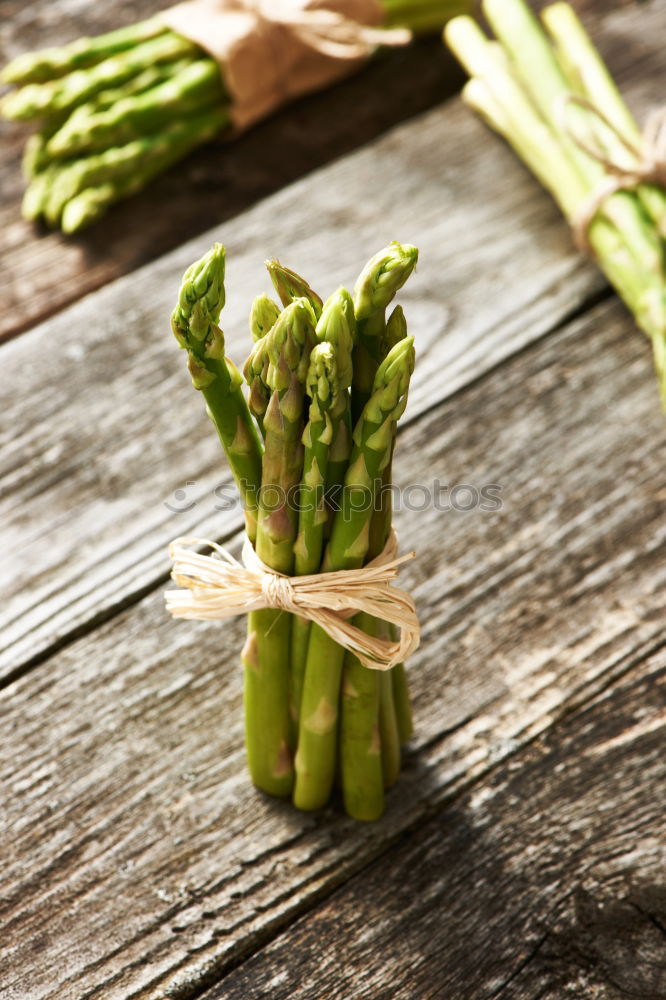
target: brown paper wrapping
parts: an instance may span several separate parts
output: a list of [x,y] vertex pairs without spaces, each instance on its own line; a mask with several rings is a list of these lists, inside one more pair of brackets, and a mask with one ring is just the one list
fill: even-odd
[[329,85],[356,71],[380,45],[403,45],[411,39],[411,32],[401,29],[386,30],[380,28],[385,18],[380,0],[186,0],[160,14],[160,20],[174,31],[199,45],[219,63],[227,90],[232,101],[231,116],[237,130],[243,130],[290,100]]

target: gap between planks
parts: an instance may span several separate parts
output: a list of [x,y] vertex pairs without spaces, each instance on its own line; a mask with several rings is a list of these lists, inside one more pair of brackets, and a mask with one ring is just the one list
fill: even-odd
[[256,1000],[270,995],[271,1000],[413,1000],[465,1000],[475,997],[527,1000],[547,994],[551,999],[610,1000],[617,982],[623,996],[662,997],[666,895],[660,881],[666,859],[666,847],[660,839],[664,777],[663,736],[666,725],[666,656],[661,649],[637,662],[611,691],[600,694],[500,764],[387,851],[206,992],[197,981],[173,995],[173,1000]]

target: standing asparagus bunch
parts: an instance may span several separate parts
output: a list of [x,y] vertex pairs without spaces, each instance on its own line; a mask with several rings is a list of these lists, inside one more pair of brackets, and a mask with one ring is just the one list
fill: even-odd
[[541,25],[523,0],[483,0],[483,11],[498,40],[490,42],[473,19],[464,16],[450,21],[444,39],[471,76],[462,96],[512,147],[556,200],[566,216],[577,226],[583,206],[588,207],[580,236],[596,256],[598,263],[652,341],[655,364],[665,407],[666,398],[666,190],[652,183],[641,183],[638,176],[628,189],[617,190],[604,165],[610,161],[631,173],[640,168],[642,140],[639,130],[600,56],[569,3],[557,2],[543,9]]
[[[0,101],[0,114],[11,120],[39,123],[26,145],[23,166],[28,185],[23,202],[23,216],[31,221],[39,218],[69,234],[83,228],[102,215],[112,203],[141,189],[149,180],[228,127],[231,122],[232,103],[219,64],[201,48],[164,25],[159,16],[94,38],[83,38],[62,47],[22,54],[4,68],[0,81],[18,87]],[[439,31],[449,18],[467,11],[470,0],[382,0],[386,28],[407,27],[417,33]]]
[[[405,408],[415,350],[400,306],[384,321],[386,307],[416,266],[417,249],[394,243],[368,261],[355,286],[354,296],[341,287],[324,302],[303,278],[272,260],[266,264],[283,309],[265,294],[255,298],[249,317],[254,344],[244,369],[249,401],[244,396],[238,371],[224,355],[224,337],[217,323],[224,300],[224,248],[219,244],[186,271],[171,323],[179,345],[187,350],[193,385],[202,392],[243,499],[247,533],[262,563],[280,574],[296,576],[359,568],[382,553],[391,530],[390,473],[398,420]],[[384,812],[384,792],[399,776],[400,746],[411,736],[411,713],[403,665],[382,672],[366,667],[315,624],[277,609],[252,611],[248,618],[248,637],[242,654],[248,765],[255,785],[273,795],[292,798],[298,809],[317,809],[327,803],[337,782],[348,814],[358,819],[374,820]],[[386,622],[358,614],[353,623],[374,636],[390,637]]]

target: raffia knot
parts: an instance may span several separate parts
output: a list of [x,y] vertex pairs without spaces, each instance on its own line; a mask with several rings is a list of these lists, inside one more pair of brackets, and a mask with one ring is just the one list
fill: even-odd
[[262,594],[266,602],[267,607],[283,610],[292,613],[295,611],[294,599],[294,591],[289,578],[272,573],[264,573],[261,580],[262,590]]
[[[202,620],[224,619],[257,610],[270,608],[295,614],[315,622],[335,641],[355,654],[364,666],[385,671],[407,658],[419,646],[420,630],[414,602],[408,593],[392,585],[400,566],[415,556],[412,552],[399,557],[397,535],[392,530],[382,554],[360,569],[290,577],[274,572],[261,561],[249,541],[245,541],[241,564],[223,547],[207,540],[183,537],[172,542],[168,550],[173,563],[172,578],[182,589],[166,591],[166,607],[174,617]],[[349,620],[361,611],[397,626],[400,638],[394,641],[369,635]],[[194,549],[202,547],[213,548],[214,555],[204,555]]]
[[[608,198],[621,190],[632,190],[641,184],[651,184],[666,188],[666,106],[652,112],[648,117],[638,144],[629,138],[589,99],[577,94],[568,94],[563,98],[559,115],[561,126],[576,147],[604,167],[605,175],[598,184],[583,200],[569,218],[576,244],[579,248],[591,252],[589,229],[592,222]],[[626,163],[610,156],[604,149],[601,141],[591,130],[584,136],[573,129],[567,117],[567,110],[573,104],[594,115],[619,141],[628,155]]]

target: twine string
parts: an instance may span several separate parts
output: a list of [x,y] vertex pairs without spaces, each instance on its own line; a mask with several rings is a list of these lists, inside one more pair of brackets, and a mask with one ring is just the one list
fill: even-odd
[[[596,187],[591,190],[572,214],[570,221],[575,241],[579,248],[591,251],[589,236],[590,225],[609,197],[622,190],[631,190],[642,184],[652,184],[666,188],[666,106],[652,112],[647,118],[639,146],[630,139],[591,101],[582,95],[568,94],[563,100],[559,116],[563,130],[576,147],[603,167],[605,174]],[[614,135],[628,153],[630,162],[624,163],[613,157],[604,148],[601,141],[591,129],[583,136],[572,125],[566,110],[573,104],[595,116],[602,125]]]
[[[210,541],[183,536],[170,543],[169,552],[173,564],[171,577],[181,589],[167,591],[165,596],[167,609],[174,617],[201,620],[219,620],[262,609],[271,608],[295,614],[315,622],[335,641],[355,654],[364,665],[372,669],[387,670],[406,659],[419,646],[420,630],[414,602],[408,593],[392,585],[402,564],[415,556],[414,552],[399,556],[397,534],[392,531],[381,554],[362,568],[292,577],[277,573],[262,563],[248,539],[244,545],[240,563],[226,549]],[[399,631],[399,639],[391,640],[369,635],[349,620],[361,611],[395,625]],[[195,550],[200,547],[212,548],[214,555],[206,555]]]
[[377,0],[183,0],[159,14],[162,22],[181,35],[202,47],[219,64],[226,88],[231,98],[230,117],[236,128],[242,131],[289,100],[339,80],[367,61],[379,46],[400,46],[411,41],[412,33],[405,28],[383,28],[385,17],[383,5]]

